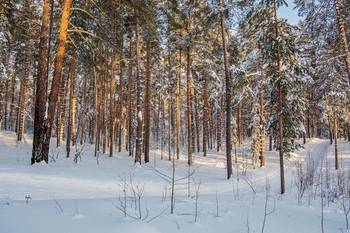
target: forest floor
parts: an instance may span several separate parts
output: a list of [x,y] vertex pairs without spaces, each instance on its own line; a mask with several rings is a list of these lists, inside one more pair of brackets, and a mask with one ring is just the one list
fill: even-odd
[[[329,140],[315,138],[307,141],[303,148],[293,153],[290,158],[285,160],[285,194],[280,195],[280,177],[278,151],[266,152],[266,167],[252,167],[248,148],[249,142],[238,148],[239,162],[234,165],[234,174],[230,181],[226,179],[226,158],[223,152],[209,151],[208,156],[204,158],[201,153],[194,153],[194,166],[190,168],[186,165],[187,160],[185,150],[182,154],[180,160],[176,160],[175,173],[175,203],[174,214],[170,213],[171,187],[168,181],[172,176],[172,163],[168,161],[168,154],[164,150],[164,159],[161,161],[159,151],[151,151],[151,163],[134,166],[134,158],[129,157],[126,151],[118,152],[110,158],[108,154],[100,154],[98,158],[94,157],[94,147],[87,144],[75,164],[73,148],[71,158],[66,158],[65,145],[51,151],[49,164],[41,163],[30,166],[31,142],[28,136],[25,142],[16,143],[15,133],[1,131],[0,136],[0,233],[95,233],[99,232],[106,233],[173,233],[178,232],[188,233],[237,232],[292,233],[347,232],[345,213],[350,207],[349,197],[343,195],[350,186],[350,142],[339,140],[339,159],[341,168],[337,173],[334,169],[334,145],[330,145]],[[187,179],[189,173],[194,175]]]

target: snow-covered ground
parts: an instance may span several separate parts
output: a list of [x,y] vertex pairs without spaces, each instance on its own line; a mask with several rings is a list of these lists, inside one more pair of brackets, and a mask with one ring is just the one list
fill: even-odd
[[[126,152],[117,153],[110,159],[108,154],[99,156],[98,160],[93,156],[94,147],[86,144],[78,163],[74,163],[74,153],[70,159],[65,159],[65,147],[51,151],[52,158],[48,164],[40,164],[30,165],[31,149],[31,139],[17,145],[15,134],[10,132],[0,132],[0,233],[60,233],[64,232],[85,233],[137,233],[170,233],[181,232],[185,233],[238,232],[262,232],[264,224],[264,232],[269,233],[322,232],[322,223],[325,232],[350,232],[346,230],[346,223],[341,203],[350,208],[349,201],[345,202],[334,183],[339,183],[339,177],[343,177],[343,187],[349,188],[349,174],[350,144],[346,140],[339,141],[339,155],[343,173],[334,172],[334,146],[329,145],[329,140],[313,139],[306,144],[304,149],[295,152],[290,159],[285,161],[286,191],[284,195],[279,195],[280,185],[279,164],[278,153],[266,151],[266,168],[253,168],[250,159],[243,159],[242,155],[247,148],[239,148],[240,154],[239,165],[234,164],[234,175],[231,180],[226,180],[225,155],[221,152],[217,153],[212,150],[205,159],[199,154],[195,154],[194,167],[189,171],[185,154],[176,162],[175,177],[175,205],[174,214],[170,214],[170,184],[157,173],[172,177],[172,163],[167,160],[167,153],[162,161],[159,154],[152,151],[150,164],[135,166],[134,159],[129,157]],[[300,174],[314,170],[312,185],[306,187],[302,197],[296,188],[300,185],[297,166]],[[136,196],[142,193],[140,211],[131,190],[135,191]],[[185,177],[196,168],[190,180]],[[198,215],[195,222],[196,199]],[[123,213],[125,201],[127,217]],[[196,187],[199,194],[196,198]]]

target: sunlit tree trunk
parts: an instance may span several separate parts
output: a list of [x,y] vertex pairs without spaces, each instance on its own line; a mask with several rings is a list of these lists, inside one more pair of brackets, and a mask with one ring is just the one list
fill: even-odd
[[80,143],[81,145],[85,143],[85,123],[86,105],[86,100],[87,96],[86,95],[87,91],[87,87],[88,71],[86,71],[84,75],[83,84],[83,91],[81,99],[82,102],[81,107],[81,128]]
[[66,147],[67,157],[68,159],[70,155],[70,151],[71,143],[73,141],[72,145],[74,145],[75,138],[74,131],[74,104],[74,94],[75,90],[74,86],[75,80],[75,58],[73,57],[70,62],[69,81],[69,108],[68,119],[67,136]]
[[31,164],[38,163],[42,161],[48,162],[48,152],[44,146],[45,138],[45,132],[47,127],[45,123],[46,103],[46,95],[47,77],[46,79],[47,63],[48,58],[47,55],[47,40],[49,29],[49,6],[50,0],[44,0],[43,5],[43,11],[41,29],[39,48],[38,68],[37,75],[36,83],[35,104],[34,132],[33,139],[33,148],[32,153]]
[[63,74],[63,77],[61,79],[59,94],[58,110],[57,115],[57,147],[59,147],[64,136],[65,126],[65,118],[66,104],[67,98],[66,98],[68,90],[68,86],[69,76],[67,76],[67,79]]
[[[39,129],[40,133],[44,133],[44,136],[34,136],[33,146],[33,150],[32,163],[40,162],[44,160],[47,164],[48,160],[51,134],[53,123],[55,116],[56,105],[58,97],[58,93],[60,82],[63,64],[63,58],[65,53],[67,33],[71,3],[71,0],[64,0],[63,5],[62,15],[60,25],[59,41],[56,55],[55,64],[52,83],[49,101],[48,110],[48,117],[45,121],[45,114],[46,110],[45,103],[46,98],[43,100],[38,100],[46,96],[46,85],[46,80],[41,80],[37,82],[37,89],[40,89],[36,93],[36,101],[39,101],[38,108],[37,107],[35,115],[39,115],[40,117],[36,119],[34,123]],[[47,54],[47,31],[49,27],[45,26],[45,45],[40,43],[40,47],[44,45],[46,49],[44,49],[45,55],[40,55],[39,61],[44,57],[45,63],[42,63],[43,67],[38,69],[41,71],[42,70],[46,70]],[[49,9],[45,10],[45,7],[49,8],[49,2],[44,1],[44,11],[48,15],[46,16],[44,12],[44,19],[47,17],[48,22]],[[43,77],[41,77],[42,73],[38,76],[38,80],[42,78],[42,79],[46,79],[46,71],[43,72]],[[42,87],[38,87],[41,85],[44,86],[45,90],[42,90]],[[39,123],[42,126],[38,126]]]

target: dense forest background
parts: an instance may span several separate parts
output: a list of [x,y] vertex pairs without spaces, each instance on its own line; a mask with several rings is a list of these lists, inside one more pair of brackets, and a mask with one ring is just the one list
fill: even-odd
[[279,150],[281,177],[281,192],[284,193],[283,159],[305,142],[307,137],[329,138],[331,143],[335,143],[335,168],[338,169],[337,142],[341,137],[350,140],[350,104],[349,100],[350,62],[348,43],[350,24],[350,0],[294,0],[296,7],[303,20],[297,26],[289,25],[286,19],[279,18],[277,8],[287,3],[283,0],[242,1],[174,0],[161,1],[153,0],[43,0],[1,0],[0,7],[0,123],[2,130],[16,131],[20,142],[26,133],[34,137],[32,163],[48,162],[50,138],[55,137],[57,147],[65,140],[67,158],[78,144],[95,144],[95,155],[102,153],[110,156],[123,150],[127,150],[137,163],[148,162],[150,150],[160,150],[162,159],[179,158],[181,152],[188,155],[188,165],[192,166],[194,153],[206,156],[207,150],[225,151],[227,164],[227,179],[232,175],[232,162],[237,162],[237,149],[245,140],[249,140],[252,165],[265,166],[265,150]]

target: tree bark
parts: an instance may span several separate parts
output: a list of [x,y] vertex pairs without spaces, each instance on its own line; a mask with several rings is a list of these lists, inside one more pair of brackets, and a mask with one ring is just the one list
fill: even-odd
[[[17,139],[18,141],[22,141],[24,133],[25,113],[27,98],[27,88],[29,76],[30,62],[30,56],[31,40],[30,35],[31,37],[32,29],[30,21],[28,24],[28,29],[26,32],[26,43],[24,51],[24,55],[25,55],[23,63],[23,76],[21,84],[21,93],[19,103],[18,121],[17,126]],[[33,12],[31,10],[29,13],[29,19],[32,19]],[[28,3],[28,1],[25,2]]]
[[133,156],[134,154],[134,145],[133,140],[134,136],[133,127],[133,112],[134,114],[132,95],[132,89],[133,85],[134,85],[132,76],[134,75],[132,74],[133,68],[133,45],[132,36],[130,36],[129,55],[129,65],[128,70],[129,68],[128,79],[128,112],[127,110],[128,118],[128,144],[129,156]]
[[[70,62],[69,83],[70,83],[69,88],[69,109],[68,118],[67,137],[66,146],[67,158],[69,158],[70,154],[71,141],[75,141],[74,128],[74,96],[75,70],[75,60],[74,55]],[[74,145],[74,143],[71,144]]]
[[[43,160],[47,163],[48,162],[48,158],[50,142],[51,135],[55,113],[58,96],[58,92],[63,64],[63,57],[64,59],[66,41],[68,24],[69,22],[69,16],[71,4],[71,0],[64,0],[63,5],[62,15],[60,25],[59,42],[56,57],[53,78],[51,90],[49,99],[48,112],[48,117],[44,124],[43,123],[45,130],[42,132],[45,132],[41,139],[37,142],[41,146],[33,146],[33,154],[32,163],[39,162]],[[44,71],[45,77],[47,73]],[[44,106],[41,110],[45,110]],[[44,91],[46,91],[46,84]],[[43,112],[45,116],[45,111]],[[40,99],[41,97],[39,93]],[[47,52],[47,50],[44,51]]]
[[208,91],[208,83],[206,75],[204,78],[204,94],[203,99],[204,103],[203,112],[203,156],[205,157],[207,154],[207,148],[208,134],[209,128],[208,130],[209,122],[209,110]]
[[277,64],[278,86],[278,104],[279,126],[279,148],[280,170],[280,176],[281,194],[284,194],[285,190],[284,171],[284,161],[283,154],[284,150],[283,145],[283,113],[282,115],[283,107],[282,85],[281,69],[280,52],[280,44],[278,39],[279,37],[278,23],[277,10],[277,4],[276,0],[274,0],[274,8],[275,30],[276,39],[277,53]]
[[63,140],[65,127],[65,118],[66,104],[67,98],[66,98],[68,90],[68,84],[69,78],[65,78],[64,75],[61,81],[59,93],[59,104],[57,116],[57,147],[59,147],[62,140]]
[[143,138],[142,131],[143,118],[142,113],[141,92],[141,79],[140,75],[141,63],[140,65],[141,57],[140,35],[139,20],[138,12],[136,9],[135,16],[135,21],[136,43],[136,48],[135,46],[136,52],[136,91],[137,113],[137,129],[136,144],[136,148],[135,163],[140,163],[141,165],[142,145],[142,136]]
[[45,123],[46,101],[46,91],[47,81],[46,70],[48,57],[47,56],[47,40],[49,28],[49,6],[50,0],[44,0],[43,7],[43,13],[39,46],[38,74],[36,81],[35,106],[34,130],[33,141],[33,147],[31,160],[31,164],[38,163],[42,161],[48,162],[48,148],[46,149],[44,144],[45,140],[45,134],[47,126]]
[[225,76],[225,85],[226,107],[226,149],[227,171],[227,179],[231,179],[230,178],[233,172],[232,171],[231,145],[231,89],[230,76],[228,66],[227,53],[226,40],[224,26],[224,14],[222,9],[223,1],[224,0],[219,0],[220,14],[221,34],[222,38],[223,56],[224,60]]
[[87,96],[86,95],[87,91],[87,87],[88,71],[86,71],[84,75],[83,84],[83,91],[81,99],[82,103],[81,110],[81,128],[80,143],[81,145],[85,143],[85,123],[86,105],[86,100]]
[[109,153],[109,157],[112,157],[113,155],[114,142],[115,120],[116,119],[115,116],[115,62],[114,53],[112,52],[111,70],[110,83],[110,110],[109,108],[110,114],[109,118],[110,123],[109,130],[109,149],[110,149]]
[[145,148],[144,155],[145,163],[149,163],[150,143],[150,95],[151,75],[151,41],[149,40],[147,41],[146,50],[146,76],[145,97],[145,118],[144,116],[145,124],[145,131],[144,138]]
[[336,108],[337,107],[333,106],[333,117],[334,133],[334,138],[335,154],[335,170],[338,170],[339,168],[338,151],[338,132],[337,115]]
[[260,108],[260,167],[266,166],[265,165],[265,124],[264,105],[264,69],[262,68],[261,80],[260,89],[260,102],[259,100]]
[[196,134],[197,138],[196,136],[197,146],[197,153],[201,152],[200,151],[200,138],[199,121],[199,117],[198,104],[198,100],[197,96],[198,96],[196,88],[194,88],[194,100],[195,104],[194,102],[195,108],[195,119],[196,125],[195,123],[196,130]]
[[[124,63],[123,60],[123,55],[120,55],[119,70],[120,73],[119,78],[119,91],[118,97],[119,95],[118,102],[118,126],[119,131],[118,140],[118,152],[121,152],[122,142],[122,136],[123,110],[123,68]],[[124,42],[122,37],[121,42],[121,46],[122,52],[124,47]]]
[[182,56],[181,51],[182,50],[178,51],[176,55],[177,59],[177,75],[176,73],[177,79],[177,94],[176,92],[177,98],[176,111],[177,115],[176,122],[177,122],[176,127],[176,134],[177,138],[176,143],[176,156],[178,160],[180,157],[180,138],[181,120],[181,62],[182,64],[181,58]]
[[188,143],[188,160],[187,162],[189,166],[192,166],[193,161],[192,154],[192,126],[191,121],[192,123],[191,112],[191,86],[190,75],[191,63],[190,65],[191,59],[190,51],[191,52],[190,46],[188,46],[187,49],[187,59],[186,57],[187,62],[186,73],[187,99],[187,115]]

